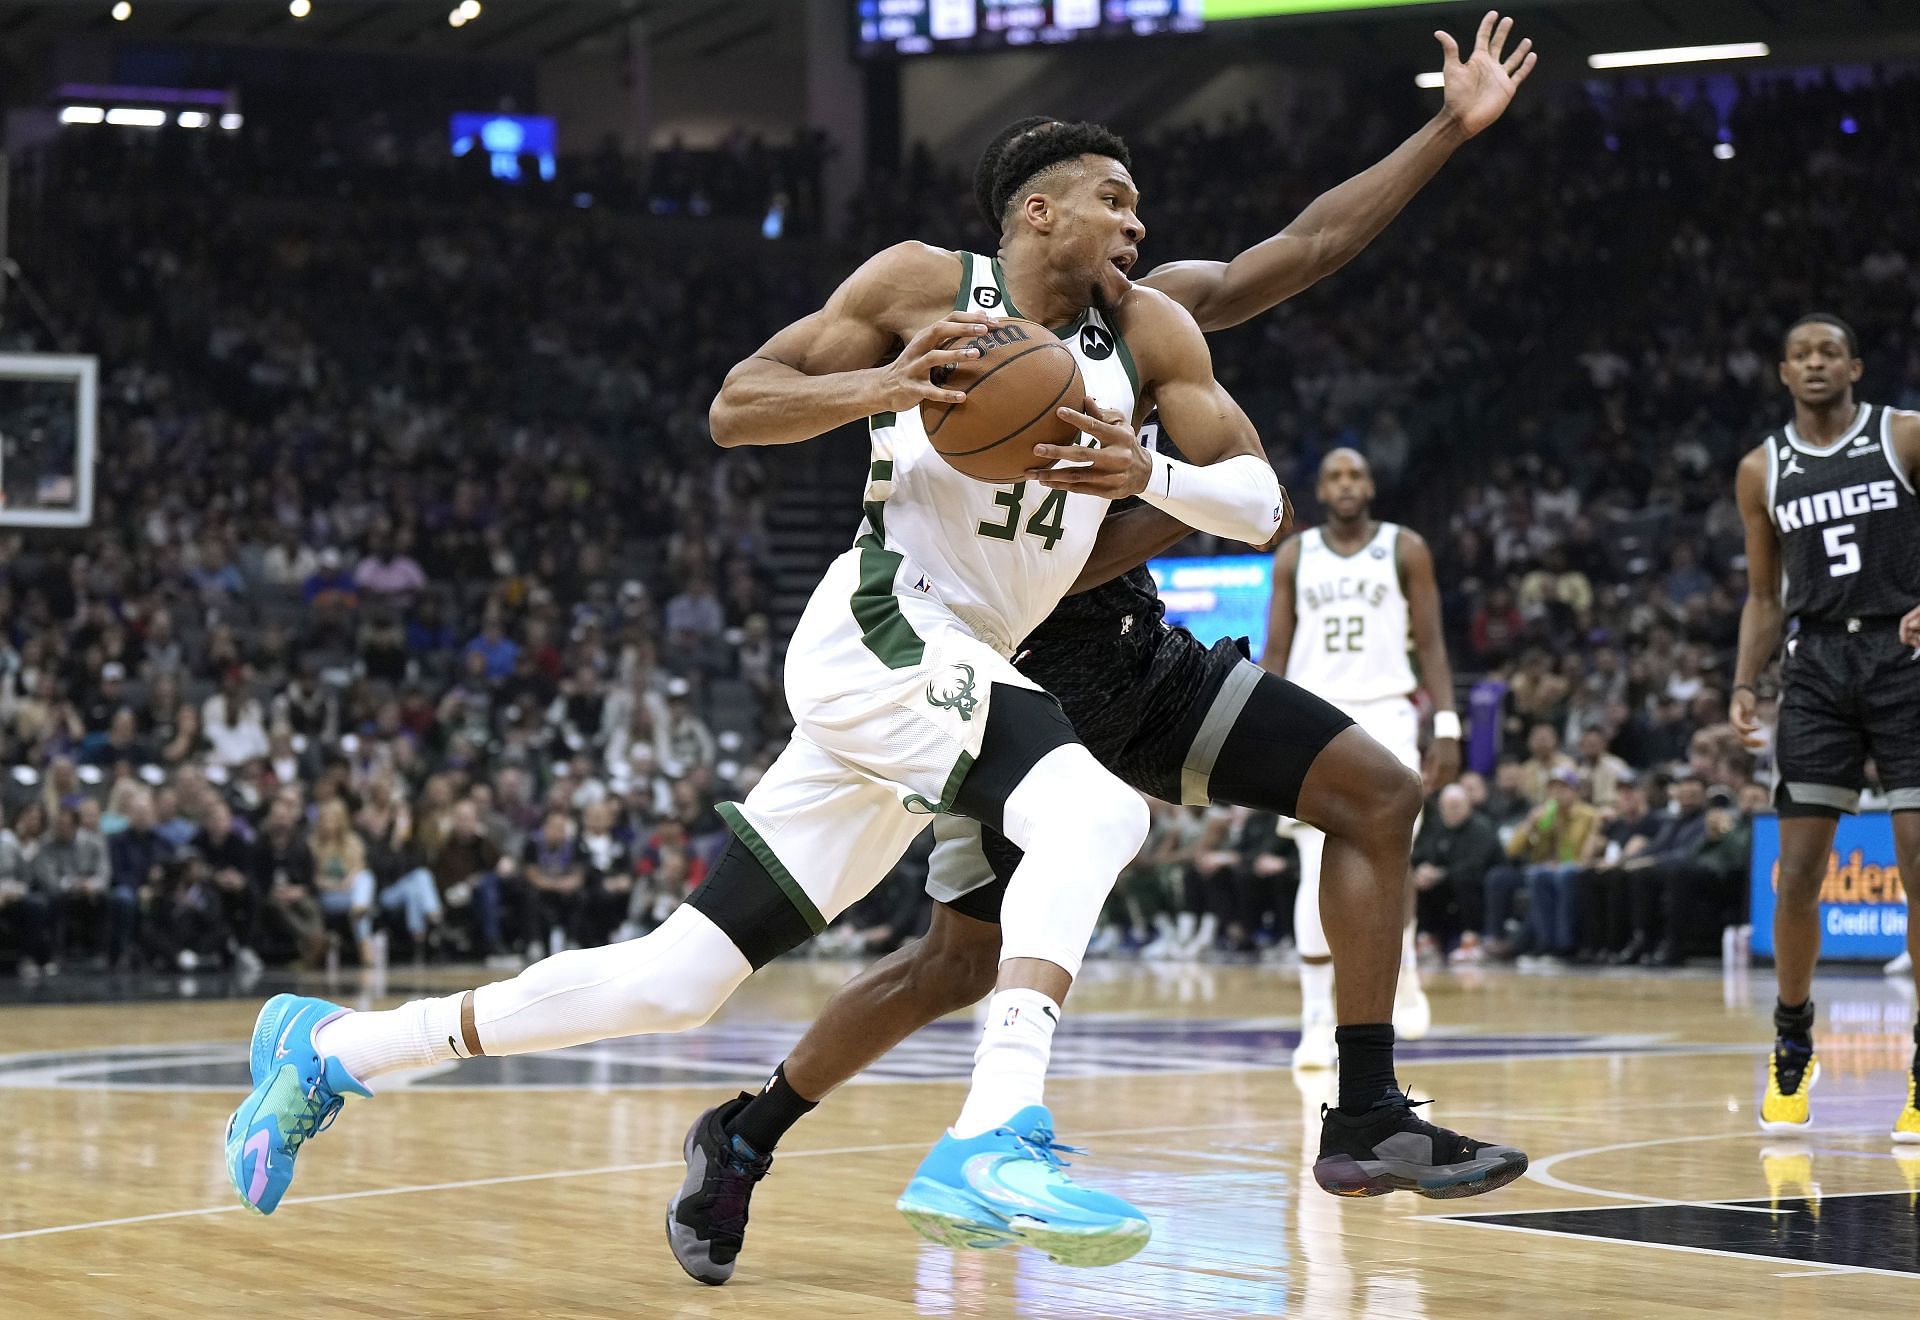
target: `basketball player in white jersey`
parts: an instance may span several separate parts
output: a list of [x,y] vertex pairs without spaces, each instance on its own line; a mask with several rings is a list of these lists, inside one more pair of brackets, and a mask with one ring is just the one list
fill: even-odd
[[[1418,682],[1408,656],[1410,638],[1418,653],[1421,678],[1435,703],[1434,734],[1425,774],[1430,791],[1458,776],[1461,726],[1453,705],[1453,681],[1442,630],[1438,590],[1430,551],[1418,534],[1370,515],[1375,490],[1368,463],[1359,453],[1342,447],[1327,455],[1319,469],[1317,495],[1327,515],[1323,524],[1290,537],[1276,553],[1268,638],[1262,665],[1336,705],[1410,768],[1420,768],[1418,715],[1412,700]],[[1325,834],[1301,824],[1292,832],[1300,857],[1300,881],[1295,904],[1295,937],[1301,960],[1302,1038],[1293,1058],[1296,1067],[1329,1068],[1336,1062],[1332,959],[1320,915],[1320,876]],[[1404,930],[1402,967],[1393,1009],[1396,1035],[1416,1040],[1430,1027],[1430,1010],[1418,978],[1411,921]]]
[[[547,1050],[623,1035],[685,1030],[704,1022],[755,969],[810,938],[882,879],[933,813],[959,812],[991,824],[1026,850],[1004,898],[1000,970],[965,1107],[917,1172],[898,1205],[918,1231],[946,1245],[982,1248],[1025,1242],[1068,1264],[1108,1264],[1138,1252],[1151,1232],[1143,1213],[1121,1198],[1076,1185],[1064,1172],[1042,1095],[1053,1029],[1107,893],[1148,829],[1144,801],[1085,750],[1057,703],[1010,663],[1014,644],[1041,623],[1080,574],[1111,499],[1133,495],[1200,530],[1258,545],[1284,526],[1285,499],[1249,420],[1213,377],[1208,348],[1192,316],[1166,295],[1128,280],[1143,233],[1125,144],[1098,125],[1067,124],[1035,143],[996,258],[903,243],[868,260],[818,311],[783,330],[731,371],[709,415],[720,445],[795,443],[864,418],[875,445],[860,536],[825,573],[792,636],[784,680],[796,734],[744,803],[722,805],[732,838],[708,879],[655,933],[623,944],[560,953],[503,982],[381,1013],[352,1013],[319,999],[279,995],[262,1010],[254,1032],[253,1091],[228,1124],[227,1169],[245,1204],[266,1213],[280,1202],[300,1147],[379,1074],[475,1056]],[[1035,446],[1033,479],[996,487],[962,476],[931,448],[917,410],[926,399],[965,406],[967,396],[932,383],[933,372],[992,352],[993,313],[1020,315],[1060,329],[1090,396],[1059,414],[1112,452],[1092,467],[1054,468],[1087,452],[1072,446]],[[1185,437],[1192,464],[1142,450],[1132,425],[1152,406]]]

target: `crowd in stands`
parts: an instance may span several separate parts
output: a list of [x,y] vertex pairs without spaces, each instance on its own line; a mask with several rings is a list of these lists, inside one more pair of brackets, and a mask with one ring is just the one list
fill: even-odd
[[[0,533],[0,956],[31,976],[74,960],[170,964],[380,957],[386,941],[436,956],[511,957],[648,930],[697,881],[724,835],[713,805],[749,788],[785,736],[767,518],[779,488],[761,456],[708,444],[704,409],[726,366],[819,299],[850,255],[838,249],[638,241],[615,206],[472,205],[393,153],[344,152],[331,189],[313,184],[314,160],[235,134],[226,160],[167,131],[141,145],[103,136],[52,165],[60,224],[19,226],[55,325],[8,313],[7,346],[83,345],[103,360],[98,508],[85,534]],[[1454,955],[1670,960],[1704,950],[1738,912],[1749,819],[1764,804],[1769,755],[1739,747],[1724,719],[1743,578],[1730,475],[1737,453],[1782,411],[1771,365],[1781,328],[1813,305],[1849,316],[1867,349],[1866,398],[1920,404],[1920,186],[1920,82],[1895,77],[1864,86],[1750,86],[1726,112],[1704,97],[1546,98],[1474,144],[1400,223],[1339,278],[1216,343],[1218,373],[1247,405],[1310,521],[1313,468],[1332,445],[1355,444],[1373,459],[1384,513],[1420,526],[1435,547],[1455,663],[1471,680],[1466,777],[1430,806],[1416,852],[1423,930]],[[1330,133],[1320,111],[1155,132],[1140,138],[1136,168],[1149,187],[1149,259],[1228,254],[1272,231],[1323,187],[1385,151],[1404,127],[1364,114]],[[1288,937],[1293,851],[1267,818],[1168,808],[1109,910],[1102,950],[1281,947]],[[854,251],[904,235],[982,245],[964,179],[923,159],[869,185],[856,212]],[[925,920],[911,857],[886,889],[843,921],[841,948],[888,948]],[[815,142],[794,157],[732,153],[727,196],[755,196],[825,150]],[[647,179],[706,178],[687,158]]]

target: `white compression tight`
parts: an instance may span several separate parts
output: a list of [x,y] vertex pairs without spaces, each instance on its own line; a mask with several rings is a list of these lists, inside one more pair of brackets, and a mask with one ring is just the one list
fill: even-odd
[[747,959],[707,915],[683,904],[655,931],[642,938],[597,948],[570,950],[537,962],[515,977],[474,990],[474,1015],[481,1046],[491,1056],[555,1049],[624,1035],[680,1032],[703,1024],[753,971]]
[[1121,870],[1135,858],[1148,833],[1149,815],[1144,799],[1094,760],[1085,747],[1074,742],[1057,748],[1040,759],[1008,797],[1003,812],[1003,833],[1026,853],[1010,880],[1001,908],[1002,959],[1029,958],[1044,960],[1077,974],[1101,910]]

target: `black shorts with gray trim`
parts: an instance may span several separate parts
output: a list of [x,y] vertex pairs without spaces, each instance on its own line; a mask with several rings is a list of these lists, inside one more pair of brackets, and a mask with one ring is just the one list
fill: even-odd
[[1779,778],[1775,801],[1781,816],[1831,816],[1856,810],[1870,758],[1892,810],[1920,810],[1920,652],[1899,643],[1897,618],[1848,620],[1837,626],[1804,627],[1788,643],[1776,741]]
[[[1077,627],[1064,643],[1037,632],[1018,668],[1056,696],[1094,758],[1138,791],[1166,802],[1191,805],[1220,802],[1293,816],[1301,787],[1318,753],[1354,721],[1332,704],[1250,663],[1245,641],[1222,640],[1209,649],[1183,628],[1171,628],[1155,620],[1139,630],[1144,636],[1089,636],[1092,630]],[[981,832],[980,849],[951,872],[941,864],[955,855],[937,848],[928,891],[960,914],[996,922],[1005,884],[1022,857],[1021,849],[989,827]],[[990,868],[995,882],[974,888],[984,870]]]

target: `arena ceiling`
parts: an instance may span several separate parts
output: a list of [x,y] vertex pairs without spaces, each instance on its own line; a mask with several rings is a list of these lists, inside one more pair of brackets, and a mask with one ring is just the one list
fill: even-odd
[[456,29],[448,19],[459,0],[310,0],[311,12],[301,20],[291,16],[287,0],[131,0],[132,15],[122,23],[111,16],[112,0],[9,0],[0,6],[0,43],[37,46],[70,36],[140,40],[228,42],[521,59],[551,56],[612,42],[630,21],[644,21],[654,48],[688,58],[709,56],[772,31],[781,5],[805,0],[485,0],[480,16]]
[[[291,17],[287,0],[131,0],[132,17],[119,23],[110,15],[113,0],[8,0],[0,6],[0,44],[18,51],[77,36],[176,41],[238,42],[524,59],[556,55],[615,42],[629,21],[643,21],[654,50],[672,58],[707,58],[774,32],[780,8],[809,0],[485,0],[482,16],[457,28],[447,22],[456,0],[310,0],[312,12],[302,20]],[[1592,51],[1713,41],[1765,40],[1780,50],[1826,58],[1920,52],[1920,0],[1829,0],[1814,6],[1797,0],[1508,0],[1501,8],[1518,13],[1542,43]],[[1439,25],[1463,29],[1486,7],[1485,0],[1463,0],[1458,4],[1232,25],[1232,40],[1282,41],[1306,58],[1337,60],[1400,44]]]

